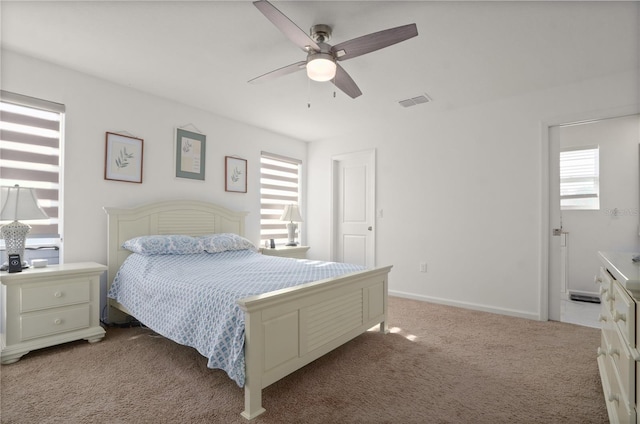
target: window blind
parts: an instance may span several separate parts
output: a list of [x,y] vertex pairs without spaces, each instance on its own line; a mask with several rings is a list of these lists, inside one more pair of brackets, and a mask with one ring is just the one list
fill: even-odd
[[59,224],[60,220],[60,176],[61,142],[65,106],[59,104],[4,91],[0,91],[0,177],[3,186],[17,185],[34,188],[40,205],[50,218],[46,220],[27,222],[32,228],[28,237],[49,238],[60,238]]
[[273,238],[277,244],[287,243],[288,237],[286,223],[280,220],[285,205],[293,203],[300,204],[300,175],[301,161],[299,160],[273,154],[262,152],[261,159],[260,191],[261,195],[261,216],[260,227],[261,241]]
[[561,209],[599,209],[599,147],[590,147],[588,148],[566,149],[560,152],[560,187]]

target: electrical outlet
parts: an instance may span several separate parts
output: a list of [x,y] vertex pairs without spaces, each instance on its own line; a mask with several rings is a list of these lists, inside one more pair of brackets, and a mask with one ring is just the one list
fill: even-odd
[[420,262],[419,267],[420,272],[426,273],[427,271],[427,263],[425,262]]

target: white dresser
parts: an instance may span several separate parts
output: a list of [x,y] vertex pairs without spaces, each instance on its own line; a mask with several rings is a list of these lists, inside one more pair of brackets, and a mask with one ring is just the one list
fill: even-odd
[[92,343],[101,340],[106,333],[100,324],[100,275],[106,270],[106,266],[91,262],[85,262],[26,269],[18,273],[0,272],[0,281],[2,313],[1,317],[0,362],[5,365],[15,362],[32,350],[80,339],[85,339]]
[[640,313],[637,314],[637,302],[640,297],[640,266],[632,261],[633,253],[611,252],[598,252],[601,268],[595,282],[600,283],[601,305],[600,320],[602,325],[601,342],[597,352],[597,360],[609,417],[611,423],[640,423],[640,415],[637,410],[640,399],[640,352],[638,348],[640,341]]

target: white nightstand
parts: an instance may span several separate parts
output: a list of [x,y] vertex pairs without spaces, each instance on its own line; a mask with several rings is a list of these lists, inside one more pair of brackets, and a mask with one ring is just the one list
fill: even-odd
[[0,292],[2,308],[6,311],[1,317],[0,362],[5,365],[15,362],[32,350],[81,339],[85,339],[92,343],[100,341],[105,336],[105,331],[100,324],[100,276],[107,268],[103,265],[91,262],[84,262],[25,269],[19,273],[0,272]]
[[306,253],[310,247],[308,246],[278,246],[275,248],[261,248],[260,250],[263,255],[286,257],[301,259],[306,259]]

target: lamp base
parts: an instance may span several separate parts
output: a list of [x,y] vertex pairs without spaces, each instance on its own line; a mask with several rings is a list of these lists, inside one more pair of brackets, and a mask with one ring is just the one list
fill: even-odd
[[[4,225],[0,228],[0,233],[5,241],[5,247],[7,256],[11,254],[18,254],[22,261],[22,268],[29,268],[28,262],[24,261],[24,253],[26,241],[26,237],[31,228],[28,224],[24,224],[16,220],[8,224]],[[6,270],[3,265],[1,270]]]
[[288,239],[288,243],[284,246],[297,246],[298,244],[295,240],[295,235],[297,228],[297,224],[292,222],[287,223]]

